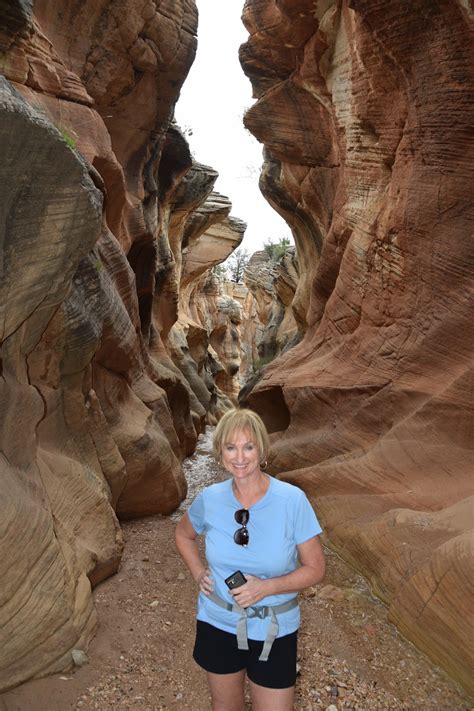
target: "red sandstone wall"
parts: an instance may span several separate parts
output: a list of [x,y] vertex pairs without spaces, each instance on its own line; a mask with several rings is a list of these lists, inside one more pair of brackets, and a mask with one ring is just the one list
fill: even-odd
[[[123,547],[118,518],[172,511],[187,492],[180,460],[193,450],[217,387],[208,371],[196,376],[196,363],[188,362],[187,374],[175,363],[169,333],[177,320],[184,240],[189,239],[187,218],[199,207],[204,218],[202,233],[227,217],[231,203],[223,197],[224,210],[216,213],[208,199],[217,175],[212,169],[194,170],[188,144],[172,120],[174,105],[195,53],[197,13],[194,1],[98,0],[70,3],[41,0],[0,0],[0,211],[0,691],[32,677],[68,668],[73,648],[86,649],[96,623],[90,587],[117,570]],[[206,351],[210,335],[203,332],[201,340]],[[192,182],[194,198],[186,193]],[[241,240],[243,228],[233,236]]]
[[262,413],[273,433],[273,470],[304,487],[313,497],[332,545],[368,577],[374,590],[388,604],[389,616],[402,632],[467,687],[472,688],[472,659],[466,622],[473,604],[472,474],[474,461],[473,360],[474,340],[473,301],[473,145],[470,127],[474,126],[472,4],[445,0],[393,0],[293,1],[247,0],[243,18],[251,36],[240,55],[258,100],[245,117],[246,125],[268,149],[261,182],[267,197],[292,226],[303,276],[293,307],[308,330],[302,343],[270,366],[249,397],[249,403]]

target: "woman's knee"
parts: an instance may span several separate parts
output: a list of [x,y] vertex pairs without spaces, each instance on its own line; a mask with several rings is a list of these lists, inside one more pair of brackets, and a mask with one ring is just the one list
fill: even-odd
[[211,696],[212,706],[212,711],[244,711],[245,707],[244,693],[245,671],[229,674],[216,674],[207,672],[208,683]]
[[293,711],[294,707],[295,686],[281,689],[269,688],[258,685],[251,681],[249,682],[252,702],[252,707],[253,711],[269,711],[270,708],[273,711]]

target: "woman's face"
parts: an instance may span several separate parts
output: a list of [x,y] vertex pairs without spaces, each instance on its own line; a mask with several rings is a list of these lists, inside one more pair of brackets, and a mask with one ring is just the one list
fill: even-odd
[[223,444],[221,456],[224,468],[236,479],[243,480],[260,472],[260,454],[257,446],[251,435],[248,431],[238,431],[229,434],[228,439]]

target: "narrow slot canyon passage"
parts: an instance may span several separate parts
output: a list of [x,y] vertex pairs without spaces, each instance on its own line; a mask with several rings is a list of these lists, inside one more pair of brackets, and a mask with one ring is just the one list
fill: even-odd
[[192,660],[196,590],[174,547],[176,521],[200,489],[224,476],[210,454],[212,432],[229,409],[247,407],[260,415],[271,438],[266,473],[302,491],[321,522],[329,571],[324,581],[303,592],[296,710],[471,711],[473,707],[474,443],[474,212],[474,73],[472,0],[81,0],[0,0],[0,637],[0,711],[208,709],[206,680]]
[[[99,618],[98,632],[89,649],[89,663],[73,672],[33,681],[0,696],[0,711],[24,711],[28,709],[112,711],[116,709],[148,711],[171,711],[175,709],[208,711],[210,705],[205,674],[193,661],[191,655],[195,631],[196,586],[174,547],[174,526],[201,488],[222,479],[225,473],[217,466],[211,453],[212,427],[199,440],[196,451],[184,464],[189,484],[189,495],[174,514],[139,519],[122,524],[126,544],[120,571],[96,588],[94,596]],[[437,669],[387,622],[385,608],[370,592],[367,582],[326,547],[328,570],[324,584],[307,589],[301,596],[302,624],[299,637],[298,676],[295,709],[301,711],[312,709],[367,709],[381,711],[407,711],[411,709],[452,709],[467,711],[472,708],[469,699],[456,688],[443,672]]]

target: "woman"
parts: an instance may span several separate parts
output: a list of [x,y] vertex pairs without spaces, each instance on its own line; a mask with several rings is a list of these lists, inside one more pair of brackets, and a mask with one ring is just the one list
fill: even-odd
[[[208,487],[199,494],[178,524],[176,530],[177,547],[200,589],[194,658],[206,671],[214,711],[244,711],[244,675],[248,676],[253,708],[257,711],[288,711],[293,708],[299,616],[295,593],[322,580],[325,570],[325,562],[319,536],[321,529],[313,510],[305,495],[299,488],[270,477],[263,471],[269,448],[268,434],[260,417],[248,409],[227,411],[216,427],[213,443],[214,454],[232,478]],[[207,568],[200,555],[196,538],[201,534],[205,535]],[[225,581],[230,578],[229,585],[238,584],[230,590]]]

